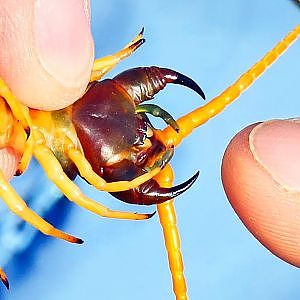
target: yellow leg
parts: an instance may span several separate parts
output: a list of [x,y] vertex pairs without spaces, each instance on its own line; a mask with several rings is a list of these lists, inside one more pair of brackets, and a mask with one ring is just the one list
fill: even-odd
[[32,158],[33,148],[35,144],[34,136],[31,133],[25,144],[25,146],[23,154],[18,166],[18,171],[17,169],[16,175],[21,175],[27,168]]
[[90,82],[95,81],[100,79],[101,78],[121,61],[129,56],[138,48],[143,44],[145,40],[143,38],[143,28],[142,31],[128,44],[122,49],[114,54],[112,55],[106,56],[102,58],[96,59],[93,67]]
[[77,238],[55,228],[50,224],[43,219],[30,209],[28,208],[26,204],[19,196],[6,180],[1,170],[0,171],[0,196],[7,205],[11,211],[30,224],[42,232],[42,233],[62,239],[72,243],[77,243],[81,244],[83,241]]
[[21,122],[24,128],[27,128],[28,130],[31,125],[31,121],[29,116],[29,112],[27,107],[19,102],[19,101],[13,94],[9,89],[3,80],[0,77],[0,96],[4,98],[5,99],[13,114],[15,118]]
[[98,215],[105,217],[123,219],[141,220],[150,218],[153,214],[140,214],[127,212],[115,211],[111,210],[97,202],[85,196],[80,190],[67,176],[64,172],[59,162],[49,148],[43,145],[37,145],[34,150],[34,155],[41,165],[46,173],[50,180],[55,183],[58,188],[62,191],[67,198],[75,203],[80,206],[88,210],[93,212]]
[[3,283],[6,287],[8,290],[9,288],[9,283],[6,275],[2,269],[0,267],[0,278]]
[[187,136],[195,129],[219,113],[228,105],[238,98],[242,92],[246,90],[272,63],[276,61],[279,57],[300,35],[300,24],[291,32],[258,62],[245,73],[232,85],[219,95],[213,99],[207,104],[197,109],[177,120],[180,130],[177,134],[170,126],[163,130],[161,138],[164,143],[168,146],[172,145],[176,146],[181,142],[183,138]]
[[[187,300],[187,288],[185,278],[183,271],[183,261],[181,252],[180,247],[180,238],[177,226],[176,215],[174,206],[172,200],[157,205],[160,222],[162,227],[164,236],[165,244],[168,256],[169,264],[170,269],[173,283],[173,289],[177,300]],[[171,168],[168,164],[155,178],[159,185],[165,187],[171,187],[173,179],[173,173]]]
[[94,172],[90,164],[84,156],[79,150],[75,149],[68,149],[68,155],[75,164],[79,171],[80,175],[96,188],[102,191],[111,192],[117,192],[132,189],[140,185],[149,180],[159,173],[161,169],[158,167],[130,181],[120,181],[108,183]]
[[29,136],[26,143],[24,151],[18,169],[18,173],[21,174],[28,166],[32,156],[33,137],[31,133],[32,123],[31,119],[29,115],[29,109],[25,105],[21,104],[17,98],[13,94],[9,89],[3,80],[0,77],[0,97],[4,98],[11,110],[13,115],[16,120],[20,121],[25,131]]

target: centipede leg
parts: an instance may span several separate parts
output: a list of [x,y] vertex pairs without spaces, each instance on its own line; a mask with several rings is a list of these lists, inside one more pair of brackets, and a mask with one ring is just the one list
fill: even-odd
[[90,82],[98,80],[102,77],[114,67],[122,60],[128,57],[129,56],[142,45],[145,41],[143,38],[143,28],[140,33],[128,44],[122,49],[119,51],[111,55],[106,56],[102,58],[96,59],[93,67]]
[[180,129],[178,134],[169,126],[164,130],[163,129],[161,138],[167,146],[176,146],[196,128],[200,126],[213,117],[218,114],[228,105],[236,99],[273,63],[278,59],[281,54],[300,36],[300,25],[298,25],[281,41],[258,62],[255,64],[232,85],[205,105],[180,118],[177,122]]
[[13,114],[15,118],[21,122],[24,128],[28,128],[31,124],[31,120],[30,120],[28,108],[19,102],[19,101],[13,94],[3,80],[3,79],[0,78],[0,96],[4,98],[5,99]]
[[6,287],[8,290],[9,288],[9,282],[6,275],[2,269],[0,267],[0,278],[3,283]]
[[59,162],[55,156],[47,146],[43,145],[37,145],[34,150],[34,156],[39,162],[42,167],[49,178],[64,194],[69,200],[86,209],[94,213],[103,217],[123,219],[140,220],[151,218],[153,214],[141,214],[128,212],[124,212],[111,210],[97,202],[89,198],[83,194],[75,183],[71,180],[68,177],[64,172]]
[[152,178],[160,172],[161,168],[158,166],[153,168],[146,173],[138,177],[137,177],[130,181],[120,181],[112,182],[108,183],[102,178],[94,172],[89,162],[79,150],[75,149],[68,149],[68,155],[75,164],[78,169],[80,174],[82,178],[86,179],[91,185],[98,189],[102,191],[111,192],[118,192],[128,190],[136,187],[144,183]]
[[22,173],[28,166],[32,156],[32,151],[34,142],[33,140],[33,136],[31,132],[32,126],[32,122],[29,113],[29,109],[25,105],[21,104],[17,98],[13,94],[3,80],[0,77],[0,97],[3,97],[10,108],[13,115],[16,120],[20,121],[27,136],[27,139],[25,147],[24,152],[20,161],[18,169],[18,173]]
[[[157,205],[158,212],[161,225],[162,226],[165,243],[166,250],[168,255],[169,265],[171,273],[173,285],[173,290],[177,300],[188,300],[187,291],[187,287],[185,278],[183,270],[184,270],[183,261],[181,252],[180,247],[180,237],[179,232],[177,227],[177,223],[175,209],[173,204],[173,200],[171,200]],[[155,178],[160,185],[164,187],[171,187],[173,179],[173,172],[170,166],[168,164]]]
[[0,169],[0,196],[7,205],[11,211],[30,224],[45,234],[48,235],[65,240],[72,243],[78,243],[80,244],[84,242],[82,240],[68,234],[55,228],[51,225],[29,208],[26,204],[15,191],[7,181],[4,176]]

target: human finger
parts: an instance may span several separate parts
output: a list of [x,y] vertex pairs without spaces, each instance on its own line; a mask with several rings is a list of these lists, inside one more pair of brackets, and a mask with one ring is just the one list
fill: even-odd
[[300,267],[300,178],[299,174],[300,166],[300,120],[276,120],[250,125],[237,134],[229,144],[224,155],[222,165],[222,179],[225,191],[232,206],[244,224],[261,243],[277,256],[294,265]]
[[74,102],[83,94],[89,81],[94,55],[93,42],[90,29],[89,0],[31,0],[27,1],[11,0],[1,0],[0,5],[0,42],[1,46],[0,57],[0,75],[19,100],[29,107],[44,110],[54,110],[66,107]]

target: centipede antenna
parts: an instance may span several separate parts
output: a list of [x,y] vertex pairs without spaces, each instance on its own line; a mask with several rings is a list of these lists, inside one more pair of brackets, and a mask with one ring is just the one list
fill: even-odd
[[241,95],[241,93],[251,86],[254,81],[273,63],[292,45],[294,41],[296,41],[300,34],[300,23],[293,30],[259,61],[255,64],[234,83],[220,94],[205,105],[180,118],[177,122],[181,130],[179,133],[174,133],[174,131],[169,125],[162,133],[162,139],[167,146],[172,145],[176,146],[196,128],[200,126],[222,111],[230,104]]

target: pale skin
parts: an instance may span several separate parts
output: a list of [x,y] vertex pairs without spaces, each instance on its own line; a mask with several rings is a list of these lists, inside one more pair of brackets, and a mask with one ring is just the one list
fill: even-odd
[[[0,75],[7,83],[15,95],[26,105],[32,108],[48,110],[53,110],[69,106],[83,94],[89,81],[94,59],[94,46],[90,30],[89,9],[89,1],[83,0],[45,0],[39,1],[39,7],[36,0],[22,2],[22,10],[25,12],[20,14],[20,1],[3,0],[0,4],[0,37],[1,44],[0,63]],[[0,149],[0,167],[8,180],[15,174],[19,158],[13,149]],[[31,48],[31,55],[27,57],[25,50]],[[52,30],[47,30],[42,26],[50,26]],[[1,26],[1,22],[5,22],[6,26]],[[36,88],[37,85],[42,85],[42,88]],[[18,18],[12,17],[18,13]],[[7,29],[1,32],[1,27]],[[68,18],[61,18],[67,14]],[[50,10],[53,13],[44,13]],[[30,27],[33,22],[35,26]]]
[[272,252],[284,260],[300,268],[300,262],[298,245],[300,228],[299,219],[300,206],[299,202],[300,188],[299,174],[300,160],[299,152],[300,148],[300,120],[274,120],[250,125],[236,135],[228,146],[223,158],[222,173],[222,180],[227,195],[233,207],[249,230]]

